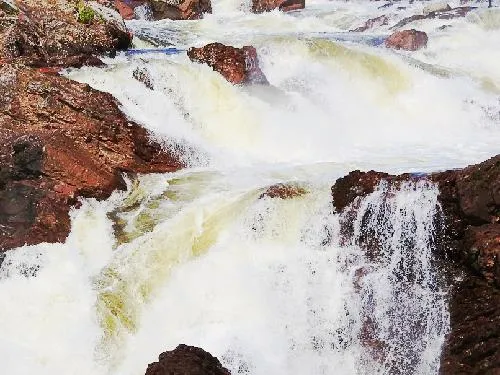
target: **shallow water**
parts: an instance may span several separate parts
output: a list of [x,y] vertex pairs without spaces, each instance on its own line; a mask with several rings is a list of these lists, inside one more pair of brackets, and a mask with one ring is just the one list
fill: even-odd
[[[182,343],[198,345],[214,354],[235,374],[436,374],[443,337],[449,328],[445,289],[431,258],[437,190],[430,185],[405,186],[384,201],[385,185],[364,200],[360,213],[375,212],[370,228],[381,238],[381,256],[376,262],[366,256],[356,242],[342,243],[339,233],[340,217],[332,212],[330,188],[334,181],[354,169],[423,172],[464,166],[498,154],[500,142],[500,74],[497,68],[500,15],[498,9],[482,10],[461,19],[449,21],[427,20],[412,25],[429,33],[429,48],[411,54],[387,50],[376,41],[388,34],[390,25],[420,10],[429,3],[397,4],[406,10],[378,9],[382,2],[309,2],[303,12],[250,15],[248,5],[234,0],[214,1],[214,13],[199,21],[128,22],[137,37],[137,47],[160,48],[171,46],[181,49],[214,41],[237,45],[254,45],[271,86],[240,87],[231,85],[207,66],[191,63],[183,53],[165,56],[157,53],[132,56],[120,55],[105,67],[67,71],[68,76],[115,95],[127,116],[149,129],[154,137],[179,153],[190,168],[171,174],[144,176],[102,203],[88,199],[73,213],[72,232],[65,244],[24,247],[8,253],[0,270],[0,294],[10,305],[0,311],[0,356],[4,373],[142,374],[159,353]],[[258,198],[272,183],[293,181],[309,193],[287,201]],[[362,34],[346,32],[381,14],[388,14],[391,23]],[[148,68],[154,85],[153,92],[131,77],[135,67]],[[369,338],[383,344],[383,350],[370,350]],[[372,333],[366,338],[367,321],[372,322]],[[370,270],[363,278],[358,276],[361,269]],[[354,225],[360,235],[360,216]],[[445,23],[453,26],[444,30],[437,29]]]

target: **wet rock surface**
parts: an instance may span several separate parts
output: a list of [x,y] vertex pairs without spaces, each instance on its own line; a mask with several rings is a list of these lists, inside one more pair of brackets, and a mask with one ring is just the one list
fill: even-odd
[[377,17],[367,20],[364,25],[351,30],[349,31],[356,32],[362,32],[366,31],[375,27],[387,25],[389,20],[387,16],[386,15],[382,15]]
[[279,10],[284,12],[298,10],[305,8],[305,0],[252,0],[252,12],[257,13],[261,13],[271,11],[275,9],[279,9]]
[[415,30],[414,28],[409,30],[397,31],[389,36],[385,41],[385,45],[387,48],[391,48],[399,50],[415,51],[427,46],[428,38],[427,34],[424,32]]
[[128,120],[120,111],[117,102],[111,95],[94,90],[87,85],[78,83],[56,75],[44,74],[37,70],[15,65],[0,65],[0,85],[3,96],[0,100],[0,135],[3,141],[0,147],[0,249],[4,250],[27,243],[58,242],[65,240],[70,228],[68,212],[71,206],[77,204],[77,197],[92,197],[100,199],[108,197],[114,189],[125,187],[121,173],[168,172],[182,167],[175,157],[163,151],[160,145],[150,140],[146,131],[138,125]]
[[307,194],[306,189],[294,184],[286,184],[280,183],[275,185],[270,186],[265,192],[260,195],[260,199],[267,197],[271,198],[288,199],[299,197]]
[[230,375],[230,371],[223,367],[217,358],[200,348],[182,344],[172,351],[167,351],[159,355],[159,361],[149,364],[145,375]]
[[219,73],[227,80],[234,84],[269,84],[266,78],[259,66],[259,62],[255,48],[251,46],[245,46],[241,48],[237,48],[219,43],[212,43],[200,48],[191,47],[187,52],[188,56],[192,61],[206,64]]
[[[77,9],[68,2],[65,6],[49,3],[45,1],[37,2],[25,0],[20,0],[17,2],[19,9],[19,15],[15,19],[9,18],[9,25],[0,29],[0,60],[5,61],[14,61],[35,67],[79,67],[83,65],[98,65],[102,63],[98,57],[102,55],[114,55],[116,51],[128,48],[131,43],[131,36],[120,22],[109,20],[102,16],[90,7]],[[85,11],[85,17],[80,16]]]
[[[434,182],[439,188],[438,198],[443,217],[436,218],[437,238],[435,245],[437,255],[442,260],[443,270],[450,282],[449,296],[451,320],[451,331],[446,340],[441,361],[441,374],[497,374],[500,367],[500,194],[500,154],[482,163],[461,169],[422,175],[405,174],[396,176],[374,171],[365,172],[355,171],[337,180],[332,189],[333,202],[337,212],[343,212],[346,220],[342,225],[341,234],[347,237],[352,236],[352,223],[360,198],[373,192],[382,180],[389,184],[396,185],[402,182],[424,180]],[[359,245],[366,251],[369,258],[376,256],[378,245],[376,236],[368,231],[360,237]]]

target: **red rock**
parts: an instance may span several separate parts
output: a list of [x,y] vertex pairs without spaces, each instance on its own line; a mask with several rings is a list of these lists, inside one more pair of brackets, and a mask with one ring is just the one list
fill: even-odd
[[385,46],[389,48],[400,49],[411,51],[415,51],[422,48],[426,47],[428,39],[426,32],[418,31],[414,29],[407,30],[399,31],[392,34],[387,38],[385,42]]
[[253,0],[252,5],[252,12],[257,13],[267,12],[272,10],[277,9],[284,12],[297,10],[305,8],[305,0]]
[[217,358],[200,348],[181,344],[176,349],[160,354],[158,362],[150,363],[147,369],[146,375],[230,375],[230,371],[223,367]]
[[270,186],[265,192],[260,195],[259,199],[267,197],[272,198],[289,199],[302,196],[308,193],[304,188],[293,184],[286,184],[280,183],[275,185]]
[[349,31],[356,32],[363,32],[374,27],[386,25],[388,24],[388,18],[385,14],[380,16],[367,20],[364,25]]
[[105,54],[112,55],[117,51],[128,48],[131,43],[131,36],[122,26],[110,21],[105,21],[97,17],[88,24],[78,23],[75,11],[69,6],[64,7],[49,3],[20,0],[16,2],[21,10],[20,16],[13,22],[12,26],[0,32],[0,58],[8,60],[16,59],[28,65],[38,67],[63,67],[102,64],[97,56]]
[[230,82],[234,84],[246,84],[251,83],[268,84],[267,80],[260,68],[256,51],[254,47],[250,46],[245,46],[241,48],[236,48],[231,46],[227,46],[220,43],[212,43],[200,48],[190,48],[187,53],[192,62],[206,63]]
[[114,6],[120,14],[125,20],[130,20],[135,18],[134,9],[139,6],[142,6],[149,3],[148,2],[147,0],[115,0],[114,2]]
[[63,242],[70,230],[69,209],[76,204],[78,197],[106,198],[116,189],[125,188],[122,173],[168,172],[181,168],[181,163],[149,138],[145,130],[129,120],[120,112],[118,104],[111,95],[97,91],[84,84],[77,83],[60,76],[43,74],[37,70],[11,64],[0,65],[0,90],[3,94],[0,98],[0,181],[0,251],[27,243],[52,242]]

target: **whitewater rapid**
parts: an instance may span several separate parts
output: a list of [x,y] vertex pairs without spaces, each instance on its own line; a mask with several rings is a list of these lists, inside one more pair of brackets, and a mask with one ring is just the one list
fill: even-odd
[[[379,9],[381,2],[347,2],[311,1],[302,12],[251,15],[247,4],[233,0],[214,1],[214,13],[199,21],[129,21],[138,48],[175,47],[182,50],[214,41],[240,46],[252,44],[257,48],[261,67],[271,86],[234,87],[207,66],[191,63],[184,53],[166,56],[157,53],[108,59],[108,67],[66,71],[67,76],[113,94],[129,117],[149,129],[157,140],[178,154],[189,167],[173,174],[142,176],[105,201],[84,200],[81,208],[72,212],[72,229],[66,243],[25,246],[7,253],[0,269],[0,295],[7,305],[0,312],[0,355],[4,374],[142,374],[159,353],[182,343],[200,346],[217,356],[234,374],[432,374],[437,374],[441,346],[449,326],[445,285],[433,263],[434,219],[438,212],[436,187],[427,184],[407,185],[383,198],[389,188],[383,185],[362,201],[360,216],[368,210],[375,213],[369,226],[381,240],[381,258],[374,262],[358,247],[362,216],[355,221],[355,238],[349,243],[340,241],[340,216],[332,211],[330,188],[334,181],[354,169],[423,172],[464,166],[498,154],[500,142],[500,49],[500,10],[480,10],[458,20],[421,20],[414,26],[429,33],[429,48],[414,53],[396,52],[381,47],[380,38],[389,33],[389,26],[429,4],[398,2],[405,10]],[[307,195],[288,200],[260,198],[267,187],[279,182],[292,182],[306,189]],[[363,34],[346,32],[381,14],[389,14],[390,23]],[[131,76],[136,67],[149,70],[155,90],[150,90]],[[382,357],[372,352],[364,334],[368,320],[373,328],[372,338],[383,344]],[[440,31],[442,24],[453,26]]]

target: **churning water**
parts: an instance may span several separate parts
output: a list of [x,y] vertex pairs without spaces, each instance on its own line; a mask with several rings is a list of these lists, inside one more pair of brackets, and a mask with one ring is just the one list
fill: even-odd
[[[238,46],[252,44],[258,49],[261,66],[271,86],[234,87],[206,66],[191,63],[184,53],[167,56],[156,53],[134,56],[120,55],[105,68],[88,68],[66,72],[70,77],[115,95],[128,116],[151,130],[154,137],[179,154],[190,168],[171,174],[143,176],[106,201],[87,200],[73,214],[72,231],[65,244],[45,244],[20,248],[6,254],[0,273],[0,292],[6,307],[0,310],[0,354],[4,374],[142,374],[159,353],[182,343],[200,346],[217,356],[235,374],[437,374],[441,346],[449,326],[445,287],[433,262],[434,220],[438,212],[436,187],[423,183],[402,185],[398,190],[381,184],[375,192],[358,202],[357,216],[346,218],[332,211],[330,187],[337,178],[356,168],[390,171],[425,171],[464,166],[498,153],[500,140],[499,10],[480,10],[462,19],[447,21],[428,20],[412,25],[429,33],[429,48],[410,54],[383,49],[379,42],[393,23],[424,8],[421,3],[378,9],[381,3],[310,1],[303,12],[250,15],[247,3],[234,0],[215,0],[214,13],[199,21],[130,21],[139,47],[160,48],[172,46],[182,49],[216,41]],[[260,197],[267,187],[278,182],[292,182],[302,187],[307,194],[288,200]],[[391,23],[362,34],[346,32],[363,24],[366,19],[388,13]],[[151,90],[131,77],[136,68],[148,69],[155,90]],[[361,240],[367,233],[378,240],[374,249],[365,249]],[[352,237],[342,234],[341,222],[352,220]]]

